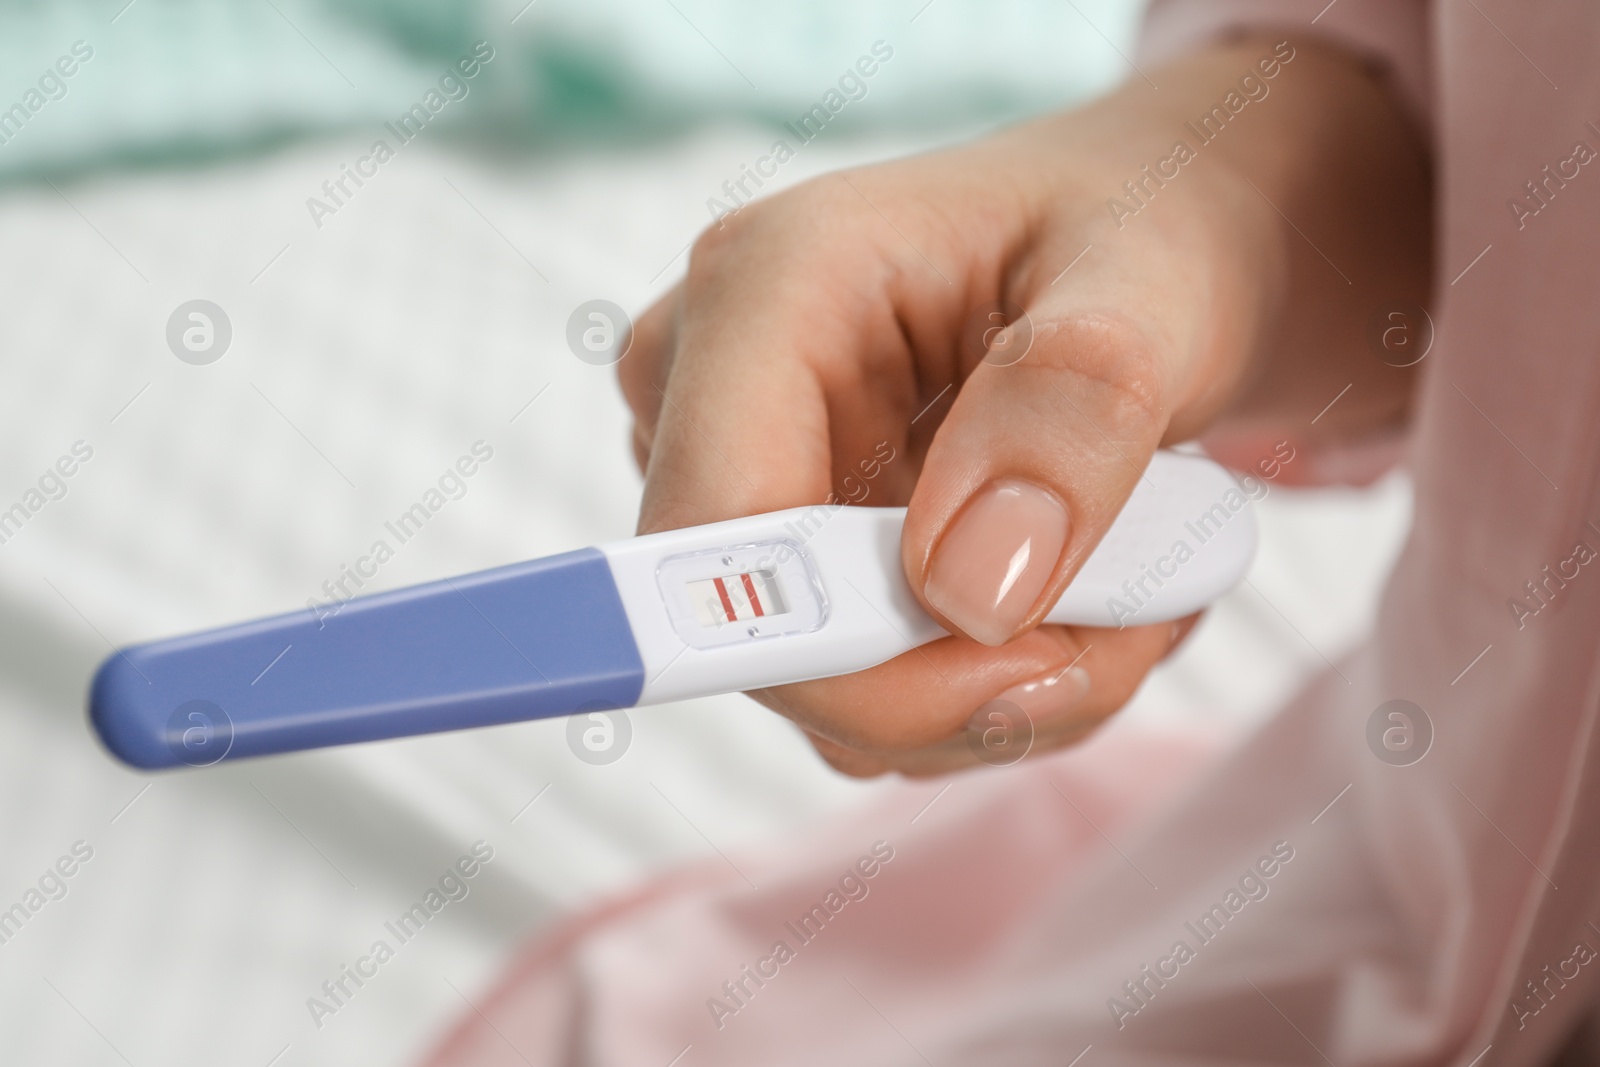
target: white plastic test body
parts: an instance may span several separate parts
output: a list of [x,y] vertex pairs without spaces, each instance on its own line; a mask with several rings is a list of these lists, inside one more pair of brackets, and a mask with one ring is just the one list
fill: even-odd
[[[351,600],[330,615],[302,611],[118,650],[101,665],[90,691],[90,719],[111,752],[136,767],[166,767],[744,691],[863,670],[947,634],[918,604],[903,573],[899,548],[905,510],[819,505],[645,536]],[[1165,452],[1156,455],[1113,524],[1046,618],[1053,623],[1119,627],[1175,620],[1202,608],[1241,580],[1253,556],[1257,531],[1247,495],[1226,471],[1203,457]]]

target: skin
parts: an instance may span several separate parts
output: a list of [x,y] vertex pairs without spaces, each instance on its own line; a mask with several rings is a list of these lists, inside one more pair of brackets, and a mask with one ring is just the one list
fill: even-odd
[[[1069,513],[1069,540],[1050,582],[1013,639],[996,648],[956,635],[859,674],[764,690],[750,695],[801,725],[828,763],[850,775],[943,773],[977,763],[963,735],[972,712],[1011,686],[1076,663],[1091,676],[1089,695],[1068,717],[1039,724],[1033,753],[1077,742],[1122,706],[1193,621],[1113,630],[1037,625],[1127,498],[1154,449],[1201,437],[1216,458],[1246,469],[1287,438],[1301,455],[1403,427],[1417,370],[1385,366],[1368,343],[1368,322],[1385,306],[1426,304],[1430,272],[1430,180],[1425,150],[1378,78],[1341,52],[1310,40],[1292,40],[1293,58],[1209,145],[1119,227],[1107,202],[1195,134],[1183,125],[1211,111],[1282,39],[1245,37],[1170,65],[1098,101],[949,150],[825,176],[745,207],[696,241],[686,279],[641,317],[620,372],[646,482],[639,531],[646,533],[819,502],[886,440],[897,454],[872,483],[872,505],[909,505],[902,547],[905,574],[919,597],[940,535],[972,493],[998,477],[1021,477],[1055,492]],[[1004,299],[1026,310],[1034,339],[1019,363],[994,366],[962,338],[986,302]],[[1348,384],[1338,404],[1310,422]]]

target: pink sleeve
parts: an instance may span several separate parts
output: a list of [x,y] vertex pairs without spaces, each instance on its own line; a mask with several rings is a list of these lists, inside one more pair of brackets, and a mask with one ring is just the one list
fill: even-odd
[[1313,35],[1332,41],[1371,63],[1389,82],[1402,106],[1423,129],[1431,129],[1432,99],[1429,21],[1430,0],[1260,0],[1153,0],[1146,13],[1140,50],[1142,57],[1156,64],[1221,38],[1244,31],[1281,32],[1301,37]]

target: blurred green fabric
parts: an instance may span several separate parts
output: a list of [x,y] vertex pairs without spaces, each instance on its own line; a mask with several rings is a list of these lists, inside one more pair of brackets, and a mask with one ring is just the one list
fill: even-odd
[[[0,0],[0,181],[63,177],[110,165],[176,165],[252,152],[320,131],[379,127],[412,106],[475,41],[488,41],[496,57],[469,85],[469,96],[440,113],[447,133],[489,145],[538,148],[582,137],[638,141],[720,118],[780,124],[809,110],[877,40],[894,49],[894,59],[870,80],[868,96],[840,113],[840,128],[975,126],[1019,117],[1074,100],[1123,76],[1141,4],[1136,0],[917,0],[871,4],[855,0],[784,0],[758,5],[735,0],[469,0]],[[60,83],[49,72],[79,42],[93,55]]]

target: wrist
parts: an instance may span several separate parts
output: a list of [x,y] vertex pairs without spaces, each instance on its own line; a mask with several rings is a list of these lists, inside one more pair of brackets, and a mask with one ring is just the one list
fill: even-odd
[[[1426,303],[1431,243],[1428,176],[1424,149],[1383,86],[1352,58],[1326,44],[1257,38],[1221,45],[1152,72],[1160,92],[1138,79],[1089,107],[1044,121],[1030,136],[1053,153],[1045,168],[1068,176],[1044,195],[1054,198],[1054,224],[1076,230],[1080,248],[1093,245],[1101,269],[1126,272],[1143,285],[1132,304],[1162,357],[1171,441],[1193,437],[1218,417],[1281,418],[1302,424],[1324,406],[1323,378],[1358,386],[1349,410],[1384,411],[1389,424],[1405,409],[1414,372],[1397,374],[1373,360],[1364,336],[1373,308],[1385,302]],[[1332,420],[1321,432],[1348,430]]]

